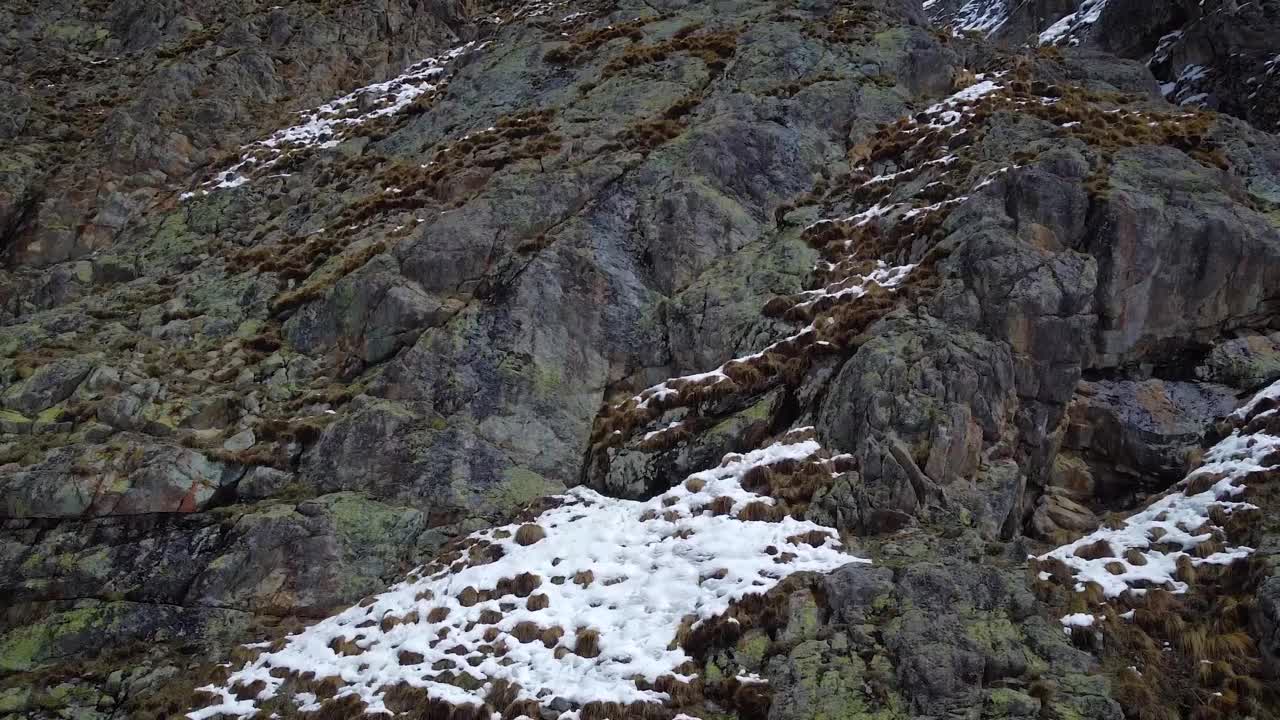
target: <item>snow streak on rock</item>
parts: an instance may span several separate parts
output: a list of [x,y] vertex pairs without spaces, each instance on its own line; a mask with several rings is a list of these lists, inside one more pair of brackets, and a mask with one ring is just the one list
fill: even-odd
[[799,296],[804,299],[796,307],[809,307],[825,299],[835,299],[856,298],[865,295],[873,285],[888,289],[892,289],[900,285],[915,266],[911,264],[890,267],[883,261],[877,261],[874,268],[866,274],[855,274],[817,290],[804,291]]
[[1206,85],[1212,74],[1212,70],[1200,65],[1189,65],[1184,67],[1177,78],[1173,82],[1161,84],[1161,91],[1165,98],[1171,102],[1185,106],[1202,106],[1209,95],[1201,89]]
[[[758,352],[730,360],[711,371],[672,378],[650,387],[630,399],[637,407],[647,408],[652,401],[661,401],[690,387],[711,385],[730,381],[735,365],[749,365],[786,344],[811,341],[818,333],[818,328],[811,323],[798,332],[771,344]],[[867,274],[855,273],[837,282],[829,284],[820,289],[805,291],[799,295],[803,299],[796,307],[811,306],[825,299],[847,301],[855,300],[871,291],[873,286],[891,290],[900,285],[915,266],[911,264],[891,267],[879,260]]]
[[[674,640],[681,626],[716,618],[745,596],[765,593],[790,574],[803,571],[826,572],[859,559],[843,553],[834,530],[788,517],[776,522],[748,521],[738,516],[750,505],[776,501],[743,488],[743,476],[753,468],[809,459],[822,449],[812,440],[787,440],[743,455],[726,455],[720,466],[691,475],[684,484],[646,502],[613,499],[581,487],[554,499],[561,504],[527,523],[473,533],[471,558],[421,579],[412,579],[289,638],[282,649],[261,655],[218,686],[204,688],[217,697],[215,704],[188,714],[194,720],[218,716],[247,717],[280,692],[289,678],[310,672],[318,679],[340,678],[337,699],[354,695],[367,704],[366,712],[386,712],[384,691],[401,684],[426,690],[431,697],[456,705],[481,705],[494,682],[505,681],[519,686],[518,698],[546,705],[557,699],[578,708],[591,701],[663,703],[666,694],[637,685],[637,677],[652,683],[663,676],[689,681],[679,670],[690,658]],[[235,687],[262,687],[249,699],[238,700]],[[474,682],[453,684],[445,680],[464,675]]]
[[443,86],[447,64],[473,47],[475,43],[467,43],[440,56],[422,60],[391,80],[363,87],[319,107],[298,113],[303,118],[300,123],[277,131],[267,138],[244,146],[239,161],[203,184],[202,189],[182,194],[183,200],[215,190],[239,187],[250,181],[251,177],[272,167],[289,154],[310,148],[328,148],[336,146],[355,129],[372,121],[402,111],[421,96]]
[[1039,40],[1041,44],[1058,44],[1075,45],[1079,43],[1081,35],[1086,32],[1100,18],[1108,0],[1084,0],[1075,12],[1064,16],[1039,34]]
[[953,15],[932,18],[937,24],[950,27],[955,32],[978,32],[988,36],[998,30],[1008,20],[1009,8],[1005,0],[968,0]]
[[1244,405],[1233,412],[1231,417],[1235,419],[1242,420],[1247,419],[1263,402],[1272,401],[1280,402],[1280,380],[1278,380],[1257,393]]

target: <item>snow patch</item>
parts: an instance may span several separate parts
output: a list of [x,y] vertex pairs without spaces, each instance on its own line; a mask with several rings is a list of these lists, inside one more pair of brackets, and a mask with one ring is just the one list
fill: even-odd
[[[986,75],[978,75],[976,83],[931,106],[925,111],[927,115],[938,116],[929,123],[929,127],[940,129],[952,127],[965,117],[965,113],[969,107],[985,96],[995,92],[1003,87],[993,79],[988,79]],[[999,77],[999,73],[993,77]]]
[[1075,613],[1064,616],[1059,620],[1064,627],[1064,632],[1070,634],[1073,627],[1087,628],[1093,626],[1096,617],[1089,613]]
[[1100,17],[1107,4],[1107,0],[1085,0],[1076,11],[1061,18],[1039,34],[1039,44],[1068,44],[1073,45],[1078,44],[1080,35],[1089,29]]
[[[1239,484],[1248,474],[1277,468],[1260,464],[1271,454],[1280,451],[1280,438],[1262,433],[1243,435],[1236,431],[1208,450],[1203,465],[1191,473],[1179,484],[1182,489],[1171,492],[1125,520],[1120,528],[1102,528],[1076,541],[1038,557],[1039,561],[1058,560],[1066,565],[1076,582],[1074,590],[1081,593],[1088,582],[1096,583],[1107,598],[1116,597],[1128,591],[1142,592],[1149,587],[1163,587],[1174,593],[1186,593],[1188,585],[1176,579],[1178,561],[1185,556],[1194,565],[1224,565],[1246,557],[1253,552],[1253,548],[1228,546],[1203,558],[1195,557],[1191,551],[1214,537],[1216,528],[1211,519],[1210,510],[1215,507],[1227,513],[1256,508],[1249,503],[1232,500],[1244,493],[1245,487]],[[1217,479],[1208,489],[1193,495],[1185,493],[1188,484],[1205,476]],[[1081,557],[1080,552],[1087,548],[1096,549],[1104,543],[1109,549],[1105,557]]]
[[[469,538],[501,549],[500,559],[405,582],[288,638],[282,649],[260,655],[219,685],[202,688],[218,697],[214,705],[187,714],[193,720],[222,716],[247,717],[256,712],[258,703],[276,696],[285,681],[278,674],[313,672],[316,678],[340,678],[339,698],[354,695],[368,704],[367,713],[388,712],[381,689],[404,683],[425,690],[431,697],[456,705],[480,705],[493,681],[503,680],[520,685],[519,699],[546,702],[558,697],[580,706],[591,701],[663,702],[666,694],[636,686],[637,677],[652,682],[665,675],[688,680],[676,670],[691,658],[680,647],[669,647],[687,617],[700,623],[724,614],[736,600],[769,591],[790,574],[803,571],[828,572],[851,562],[869,562],[844,553],[834,529],[788,517],[779,522],[746,521],[735,515],[752,502],[774,503],[774,499],[745,490],[741,479],[751,469],[784,461],[809,459],[822,448],[809,439],[726,456],[719,467],[692,474],[686,483],[646,502],[612,499],[580,486],[555,499],[562,503],[533,520],[544,536],[524,545],[519,524],[474,533]],[[537,576],[535,592],[547,598],[532,611],[522,595],[496,590],[501,582],[526,574]],[[556,642],[519,642],[517,626],[564,630]],[[437,663],[455,673],[471,675],[481,687],[473,692],[442,681]],[[578,629],[598,631],[598,653],[573,653]],[[264,689],[253,699],[237,700],[232,686],[262,681]],[[714,515],[707,506],[720,497],[733,503],[729,514]],[[358,654],[343,654],[331,648],[346,642],[360,649]],[[816,546],[799,540],[812,532],[827,539]],[[590,572],[594,579],[585,585],[572,581],[576,574]],[[500,658],[493,648],[501,642],[509,648]]]
[[956,13],[949,23],[953,28],[960,31],[980,32],[989,36],[1005,24],[1008,19],[1009,9],[1005,0],[968,0]]

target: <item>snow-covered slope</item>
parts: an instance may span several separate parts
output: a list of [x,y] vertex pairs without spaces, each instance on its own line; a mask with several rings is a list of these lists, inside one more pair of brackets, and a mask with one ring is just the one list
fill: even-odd
[[[1205,452],[1203,463],[1165,494],[1131,516],[1034,558],[1042,582],[1054,579],[1067,582],[1074,593],[1094,593],[1102,600],[1140,597],[1154,589],[1182,595],[1190,590],[1189,576],[1202,566],[1225,566],[1247,558],[1256,551],[1232,538],[1229,526],[1234,515],[1258,511],[1258,507],[1246,500],[1251,483],[1280,468],[1280,438],[1270,425],[1278,409],[1262,409],[1265,403],[1273,403],[1280,395],[1280,380],[1261,390],[1231,415],[1228,422],[1240,425]],[[1088,625],[1063,618],[1067,625]]]
[[[497,681],[517,687],[513,701],[579,708],[592,702],[661,703],[670,695],[652,688],[661,679],[683,683],[693,681],[679,634],[721,615],[747,595],[763,595],[792,573],[829,571],[859,559],[842,552],[835,530],[770,512],[777,501],[746,488],[749,475],[783,463],[815,463],[829,473],[831,463],[814,440],[792,438],[743,455],[730,454],[718,467],[693,474],[683,484],[647,502],[612,499],[582,487],[553,500],[558,505],[528,522],[478,532],[468,537],[452,565],[424,572],[292,637],[279,649],[264,653],[217,686],[207,687],[217,702],[188,715],[194,720],[220,716],[247,717],[297,678],[337,679],[336,700],[355,695],[372,713],[384,712],[387,689],[406,684],[454,706],[483,706]],[[302,711],[319,709],[316,696],[291,687]]]
[[[1037,558],[1040,562],[1058,561],[1065,564],[1076,581],[1075,590],[1083,592],[1087,583],[1096,583],[1106,597],[1116,597],[1128,591],[1162,587],[1176,593],[1187,592],[1188,584],[1176,578],[1180,559],[1186,558],[1192,566],[1228,564],[1252,554],[1252,548],[1231,545],[1215,516],[1257,509],[1255,505],[1235,499],[1245,494],[1245,477],[1276,468],[1265,461],[1280,451],[1280,438],[1261,432],[1246,435],[1236,431],[1206,452],[1205,464],[1193,471],[1174,490],[1122,522],[1118,528],[1105,527]],[[1224,542],[1224,549],[1193,555],[1195,550],[1212,542]],[[1042,578],[1047,580],[1050,574],[1043,571]]]

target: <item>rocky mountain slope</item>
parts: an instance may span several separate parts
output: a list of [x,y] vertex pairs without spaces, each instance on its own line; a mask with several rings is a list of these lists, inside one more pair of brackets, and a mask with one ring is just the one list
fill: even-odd
[[1280,499],[1280,115],[1280,13],[1268,3],[953,3],[949,0],[454,3],[405,1],[112,3],[10,3],[0,10],[0,252],[0,716],[25,718],[352,717],[379,710],[417,717],[642,718],[1268,718],[1280,715],[1274,672],[1280,656]]

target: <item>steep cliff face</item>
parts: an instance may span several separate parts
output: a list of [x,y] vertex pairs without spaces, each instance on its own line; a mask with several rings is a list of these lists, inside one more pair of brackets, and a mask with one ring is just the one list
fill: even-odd
[[1271,5],[964,4],[896,2],[340,3],[116,3],[7,6],[0,118],[0,583],[0,711],[17,717],[350,716],[382,710],[421,716],[852,718],[1272,717],[1280,638],[1274,486],[1280,457],[1280,191],[1275,16]]

